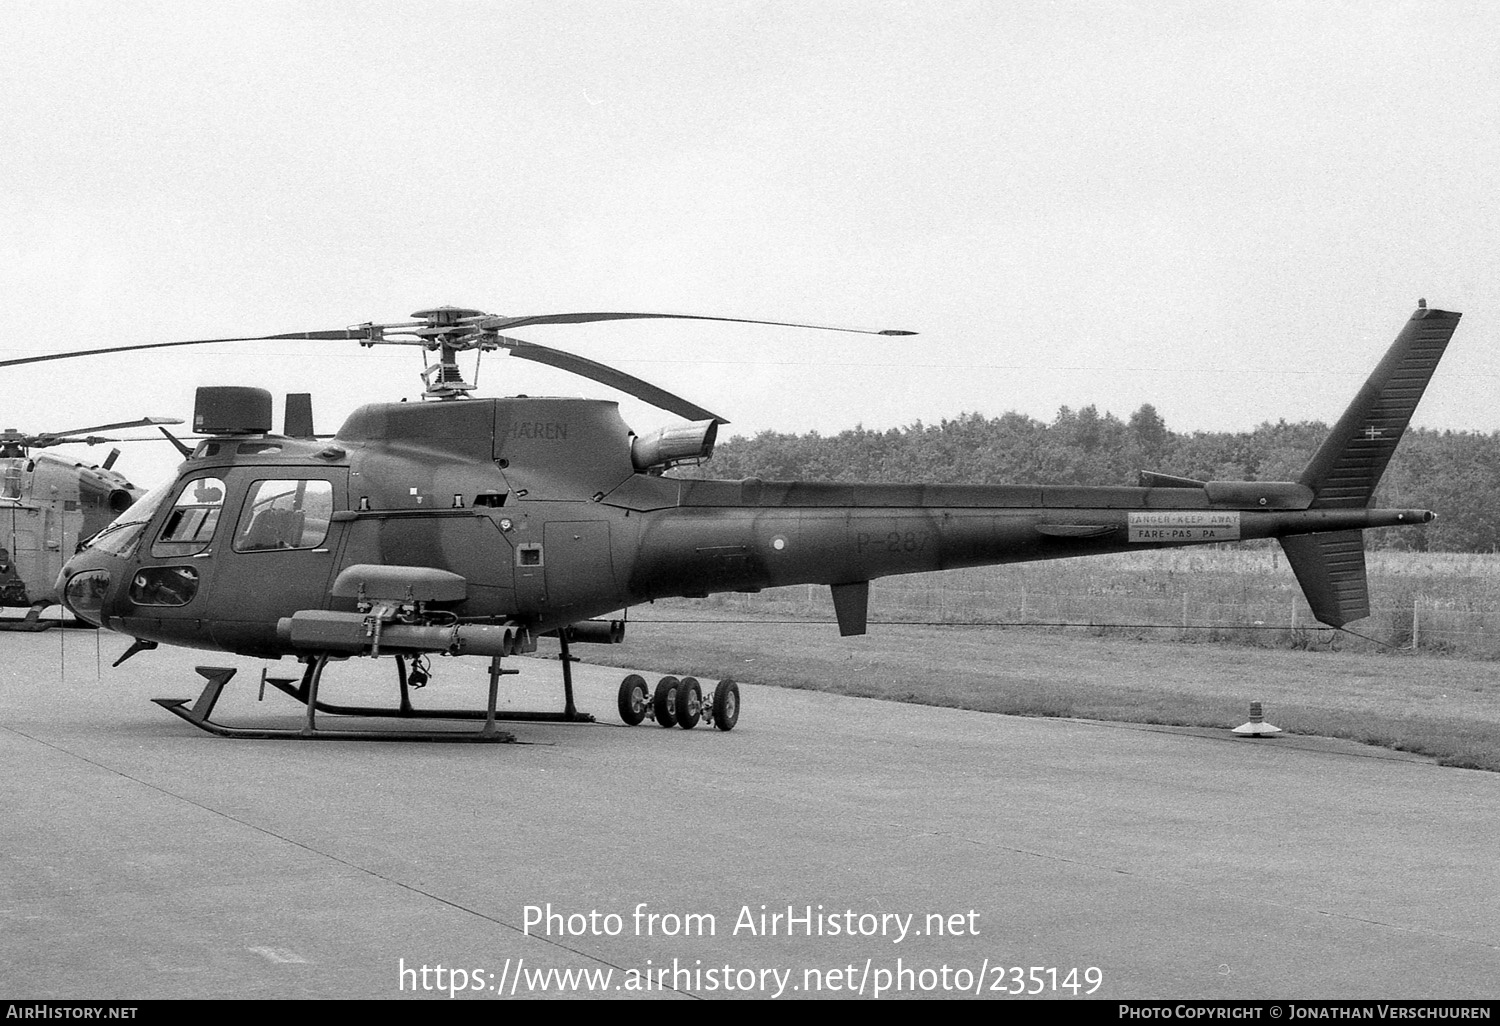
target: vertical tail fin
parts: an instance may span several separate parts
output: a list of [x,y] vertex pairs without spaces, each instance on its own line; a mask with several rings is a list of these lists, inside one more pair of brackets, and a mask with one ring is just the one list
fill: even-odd
[[[1427,308],[1423,300],[1419,307],[1307,466],[1299,482],[1313,490],[1312,508],[1362,508],[1369,505],[1375,490],[1457,326],[1461,314]],[[1362,531],[1340,531],[1281,538],[1281,544],[1317,620],[1336,627],[1370,614]]]
[[1304,471],[1299,482],[1313,489],[1315,496],[1311,508],[1360,508],[1368,506],[1375,489],[1428,384],[1458,324],[1461,314],[1427,309],[1424,300]]

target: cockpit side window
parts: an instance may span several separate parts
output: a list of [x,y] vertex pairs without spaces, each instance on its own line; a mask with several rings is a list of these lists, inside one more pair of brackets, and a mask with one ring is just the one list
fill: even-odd
[[184,486],[166,519],[161,531],[152,547],[152,555],[158,557],[191,555],[207,550],[221,515],[225,493],[225,485],[219,478],[208,477],[190,480]]
[[21,487],[22,467],[26,460],[19,458],[0,458],[0,488],[3,492],[3,498],[17,499],[21,497]]
[[235,551],[242,552],[313,548],[321,544],[327,536],[333,508],[331,483],[324,480],[262,480],[252,484],[241,512],[233,545]]

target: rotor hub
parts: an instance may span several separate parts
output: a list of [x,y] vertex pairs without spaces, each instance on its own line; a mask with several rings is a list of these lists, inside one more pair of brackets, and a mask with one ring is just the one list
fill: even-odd
[[451,306],[440,307],[414,312],[411,316],[424,319],[430,326],[453,325],[467,319],[479,318],[488,316],[482,311]]
[[479,322],[493,317],[481,311],[450,306],[445,306],[416,312],[412,316],[424,319],[425,324],[410,328],[410,333],[422,339],[429,349],[447,345],[460,350],[473,349],[481,340],[477,337],[486,334]]

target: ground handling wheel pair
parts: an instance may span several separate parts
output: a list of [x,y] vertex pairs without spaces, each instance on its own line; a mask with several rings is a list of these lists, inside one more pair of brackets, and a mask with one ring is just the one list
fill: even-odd
[[704,702],[702,687],[696,678],[666,676],[659,681],[653,693],[645,679],[636,673],[623,679],[618,695],[618,707],[621,718],[627,725],[636,726],[648,718],[664,727],[678,726],[692,730],[700,721],[724,731],[732,730],[737,723],[739,702],[739,687],[732,679],[721,680],[715,688],[711,702]]

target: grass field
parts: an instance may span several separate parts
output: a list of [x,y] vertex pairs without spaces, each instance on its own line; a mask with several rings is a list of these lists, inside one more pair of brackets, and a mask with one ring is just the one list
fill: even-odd
[[1265,702],[1267,720],[1291,732],[1344,738],[1429,755],[1448,765],[1500,771],[1500,557],[1444,554],[1370,554],[1373,617],[1350,626],[1375,640],[1314,628],[1279,550],[1180,550],[885,579],[872,584],[870,634],[839,638],[825,589],[789,588],[749,595],[663,602],[633,610],[625,645],[606,649],[579,645],[574,654],[596,661],[652,670],[1012,714],[1227,727],[1245,722],[1250,700]]

